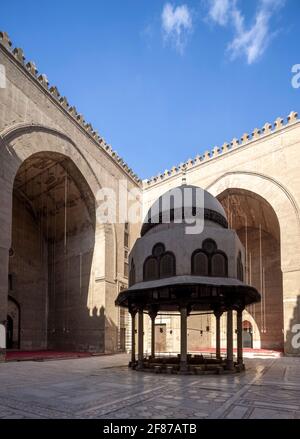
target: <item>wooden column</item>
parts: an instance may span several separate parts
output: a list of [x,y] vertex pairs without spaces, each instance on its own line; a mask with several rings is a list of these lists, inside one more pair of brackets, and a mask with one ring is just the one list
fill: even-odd
[[215,310],[214,314],[216,318],[216,357],[217,359],[221,359],[221,334],[220,321],[222,314],[223,313],[219,310]]
[[242,323],[243,313],[243,309],[238,309],[237,312],[237,361],[239,365],[243,365],[243,332]]
[[149,316],[151,320],[151,358],[155,358],[155,321],[157,314],[157,310],[155,309],[151,309],[149,312]]
[[144,317],[142,308],[141,307],[138,311],[138,369],[142,369],[143,368],[144,348],[144,327],[143,323]]
[[131,350],[131,366],[135,366],[134,365],[136,361],[136,321],[135,319],[137,311],[136,309],[132,309],[128,312],[130,312],[131,318],[131,331],[132,335]]
[[228,309],[227,314],[227,353],[226,368],[229,370],[233,370],[234,368],[233,355],[233,311]]
[[181,348],[180,355],[180,372],[185,373],[187,370],[187,315],[188,317],[187,307],[181,307],[180,309],[181,321],[181,335],[180,344]]

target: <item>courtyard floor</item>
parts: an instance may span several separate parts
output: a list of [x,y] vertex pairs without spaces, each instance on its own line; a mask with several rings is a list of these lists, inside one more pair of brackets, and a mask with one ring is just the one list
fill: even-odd
[[0,364],[0,418],[116,418],[145,418],[149,419],[162,418],[244,418],[259,419],[263,418],[300,419],[300,358],[246,359],[247,372],[236,375],[214,376],[182,376],[156,375],[132,371],[127,368],[128,355],[115,355],[77,359],[37,362],[31,361]]

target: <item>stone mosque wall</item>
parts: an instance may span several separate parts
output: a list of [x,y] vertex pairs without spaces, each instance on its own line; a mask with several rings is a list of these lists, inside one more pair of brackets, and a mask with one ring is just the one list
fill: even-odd
[[[0,89],[0,197],[1,201],[0,216],[1,225],[0,234],[0,325],[5,326],[7,321],[9,280],[16,263],[31,266],[25,275],[21,269],[14,279],[17,290],[13,293],[22,306],[26,304],[27,311],[21,310],[21,348],[56,348],[86,350],[101,352],[117,352],[119,344],[119,312],[114,303],[120,289],[127,285],[126,262],[129,247],[138,235],[139,225],[131,225],[129,244],[124,245],[124,224],[103,225],[95,221],[92,247],[81,250],[80,245],[85,239],[84,234],[72,223],[81,211],[80,203],[86,202],[86,186],[91,193],[95,211],[98,191],[105,186],[116,192],[118,205],[119,182],[126,182],[128,190],[141,187],[141,182],[124,161],[84,119],[82,115],[61,96],[55,86],[50,86],[45,75],[39,73],[34,63],[26,61],[22,50],[13,47],[6,33],[0,32],[0,59],[5,71],[6,87]],[[79,188],[79,195],[74,190],[68,201],[69,210],[67,235],[68,247],[66,257],[57,237],[56,244],[56,261],[52,261],[51,244],[47,250],[49,264],[46,268],[46,254],[43,262],[39,257],[38,238],[32,235],[40,227],[29,219],[26,229],[27,238],[22,249],[16,249],[15,262],[9,255],[12,244],[13,227],[17,230],[19,225],[13,226],[13,197],[15,178],[22,164],[28,163],[28,171],[34,174],[27,177],[28,182],[34,179],[34,189],[27,183],[25,197],[31,192],[31,202],[40,209],[33,194],[38,188],[37,167],[30,162],[38,153],[43,170],[50,176],[42,181],[44,193],[54,193],[51,188],[51,168],[54,162],[58,165],[62,160],[69,159],[64,169],[69,180],[69,168],[72,168],[72,177]],[[51,210],[57,211],[61,224],[56,227],[64,229],[62,221],[64,207],[63,186],[57,177],[57,198]],[[56,304],[54,308],[51,281],[54,269],[56,274]],[[68,276],[67,299],[65,294],[66,272]],[[45,214],[38,213],[43,222]],[[80,288],[85,290],[80,298]],[[30,290],[34,282],[34,292]],[[1,350],[5,343],[1,340]]]
[[[13,222],[15,225],[15,232],[12,244],[12,248],[18,249],[10,258],[9,272],[11,277],[9,284],[9,295],[18,302],[22,310],[21,316],[22,320],[22,325],[20,337],[21,341],[20,348],[24,350],[39,349],[47,349],[47,314],[48,264],[48,254],[46,250],[46,243],[43,237],[41,237],[39,227],[29,209],[25,209],[21,200],[15,197],[13,209]],[[14,330],[15,337],[18,331]],[[18,244],[22,241],[22,245]]]
[[[225,209],[230,196],[240,203],[241,213],[231,206],[227,212],[246,249],[247,280],[259,289],[264,288],[263,308],[247,309],[246,318],[253,323],[254,347],[285,349],[286,354],[300,354],[292,343],[294,325],[300,322],[300,163],[299,158],[300,136],[300,124],[297,113],[292,112],[285,121],[279,117],[274,124],[266,123],[263,127],[203,154],[142,183],[130,168],[54,86],[50,86],[47,77],[39,72],[33,62],[25,60],[23,50],[13,46],[7,34],[0,31],[0,62],[4,67],[7,87],[0,89],[0,282],[0,359],[4,357],[3,329],[7,322],[9,307],[8,293],[20,306],[20,317],[15,310],[13,326],[20,319],[21,349],[45,348],[89,350],[95,352],[115,352],[125,348],[123,337],[130,319],[124,317],[114,303],[119,291],[127,285],[126,265],[128,252],[139,235],[140,224],[130,225],[128,245],[124,240],[125,224],[101,224],[91,221],[93,229],[78,230],[75,223],[81,209],[96,210],[98,190],[105,186],[119,194],[119,181],[126,182],[128,191],[134,188],[143,190],[144,208],[148,209],[157,198],[171,188],[181,185],[183,177],[188,184],[202,187],[218,197]],[[57,193],[52,210],[61,218],[58,228],[62,233],[60,239],[51,240],[43,228],[47,215],[32,195],[38,191],[39,184],[43,187],[42,194]],[[190,350],[214,343],[214,321],[200,321],[193,317],[189,324]],[[29,171],[34,173],[23,177],[27,181],[34,181],[33,190],[28,184],[23,194],[38,212],[38,218],[33,218],[30,210],[19,216],[20,202],[14,197],[15,179],[23,163],[29,163]],[[39,183],[34,161],[37,154],[43,170],[50,176],[53,163],[60,163],[67,179],[76,183],[78,191],[73,190],[67,204],[64,198],[64,187],[58,179],[54,182],[47,178]],[[178,321],[162,315],[156,323],[167,330],[166,348],[176,351],[179,334]],[[278,223],[276,227],[265,218],[252,214],[264,210],[274,213]],[[247,219],[247,238],[241,221],[240,216]],[[68,225],[64,224],[64,209],[69,208]],[[150,339],[150,327],[146,325],[145,337]],[[26,238],[22,237],[22,245],[17,243],[25,229]],[[53,257],[53,241],[56,253]]]

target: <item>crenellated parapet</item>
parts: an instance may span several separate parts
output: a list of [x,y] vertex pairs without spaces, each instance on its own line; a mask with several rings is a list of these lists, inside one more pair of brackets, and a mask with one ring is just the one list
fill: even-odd
[[32,61],[26,61],[24,53],[21,48],[13,47],[11,40],[6,32],[0,31],[0,45],[13,56],[18,63],[25,71],[29,73],[32,78],[43,87],[43,88],[69,115],[97,144],[99,148],[112,158],[117,165],[132,179],[138,184],[141,185],[141,180],[125,162],[98,133],[91,124],[86,122],[83,116],[77,112],[76,107],[70,105],[66,97],[62,96],[56,86],[50,86],[47,76],[39,73],[35,63]]
[[278,117],[273,124],[267,123],[260,129],[255,128],[251,134],[245,133],[242,135],[240,139],[235,138],[229,143],[225,143],[220,147],[216,146],[211,150],[205,151],[202,155],[198,155],[193,159],[189,159],[185,162],[177,166],[173,166],[172,168],[149,179],[143,181],[144,188],[150,187],[155,184],[161,181],[174,176],[180,175],[184,172],[201,164],[225,155],[246,145],[248,145],[271,134],[275,133],[297,122],[298,122],[298,113],[293,111],[292,111],[286,119]]

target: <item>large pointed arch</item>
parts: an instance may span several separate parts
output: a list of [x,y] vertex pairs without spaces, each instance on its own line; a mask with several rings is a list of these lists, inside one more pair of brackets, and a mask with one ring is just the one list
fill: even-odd
[[300,294],[300,254],[294,249],[300,241],[300,212],[298,204],[293,195],[282,183],[275,178],[258,172],[242,171],[230,171],[220,176],[207,186],[207,190],[211,192],[216,197],[228,190],[237,189],[251,192],[259,196],[271,206],[278,220],[280,231],[280,250],[282,279],[283,309],[283,322],[284,348],[285,352],[290,354],[297,353],[292,344],[293,325],[295,320],[294,316],[298,314],[298,305]]
[[[10,246],[9,238],[11,233],[9,229],[10,222],[6,218],[10,216],[12,196],[11,195],[15,177],[19,168],[24,161],[35,153],[48,152],[58,153],[71,158],[82,175],[83,175],[95,198],[97,201],[97,194],[103,185],[88,159],[88,153],[84,154],[76,143],[67,135],[58,129],[41,124],[36,124],[20,123],[5,128],[0,134],[0,160],[5,163],[10,172],[4,178],[0,188],[0,199],[7,201],[0,214],[0,220],[4,216],[2,223],[4,226],[2,234],[0,230],[0,246],[9,250]],[[114,278],[117,278],[117,258],[116,253],[117,243],[116,241],[117,237],[115,224],[107,225],[112,228],[113,244],[114,248],[113,255]]]
[[[2,262],[0,269],[0,299],[3,304],[0,317],[0,322],[5,320],[7,305],[9,254],[9,250],[11,246],[13,194],[15,178],[22,164],[34,157],[40,155],[47,155],[69,159],[85,182],[95,200],[96,208],[97,193],[105,183],[101,181],[101,174],[93,168],[89,152],[82,149],[69,137],[58,129],[38,124],[18,124],[3,130],[0,134],[0,159],[5,165],[0,176],[0,197],[2,204],[0,215],[1,224],[0,237],[0,254]],[[110,230],[109,236],[111,237],[110,252],[105,252],[105,245],[96,230],[95,236],[94,259],[96,263],[95,254],[106,253],[107,262],[114,270],[113,280],[117,277],[116,237],[115,224],[108,224],[104,227]],[[97,284],[92,286],[89,292],[93,297],[93,313],[92,318],[100,329],[103,323],[97,321],[104,316],[99,314],[102,308],[103,294],[97,292],[102,285]],[[93,268],[92,276],[94,284],[97,277],[97,270]],[[94,316],[95,307],[99,308]]]
[[294,252],[295,239],[300,240],[300,212],[299,207],[295,199],[288,189],[278,181],[272,177],[257,173],[245,171],[234,171],[223,174],[205,188],[216,197],[226,190],[236,188],[246,190],[257,194],[267,201],[272,207],[277,216],[280,227],[281,243],[282,241],[281,251],[282,271],[285,272],[300,270],[300,255]]

